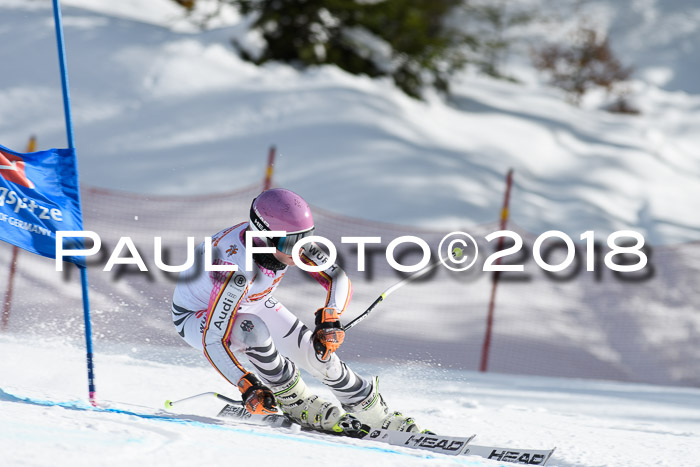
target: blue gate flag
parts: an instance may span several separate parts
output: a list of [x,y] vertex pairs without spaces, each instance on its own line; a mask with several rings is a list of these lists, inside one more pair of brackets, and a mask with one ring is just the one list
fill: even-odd
[[[83,230],[83,224],[80,203],[77,166],[75,149],[52,149],[44,151],[22,154],[0,145],[0,239],[31,252],[51,258],[56,257],[56,231]],[[73,262],[80,264],[85,261],[80,257],[74,257]]]

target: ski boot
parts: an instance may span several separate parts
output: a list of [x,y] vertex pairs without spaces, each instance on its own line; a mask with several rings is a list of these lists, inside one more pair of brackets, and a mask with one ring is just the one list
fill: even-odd
[[286,416],[303,427],[354,437],[362,437],[368,433],[369,428],[354,416],[344,412],[338,407],[312,393],[303,380],[298,368],[289,382],[281,385],[272,387],[273,392],[280,408]]
[[350,405],[343,405],[343,409],[368,426],[373,429],[383,429],[407,432],[421,432],[420,428],[416,423],[413,418],[403,416],[400,412],[390,412],[380,393],[378,391],[378,376],[372,382],[370,394],[363,400],[357,403]]

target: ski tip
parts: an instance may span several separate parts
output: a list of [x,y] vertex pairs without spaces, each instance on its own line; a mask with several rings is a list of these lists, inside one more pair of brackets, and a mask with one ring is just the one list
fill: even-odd
[[165,403],[165,408],[168,409],[172,408],[173,404],[171,400],[166,400]]

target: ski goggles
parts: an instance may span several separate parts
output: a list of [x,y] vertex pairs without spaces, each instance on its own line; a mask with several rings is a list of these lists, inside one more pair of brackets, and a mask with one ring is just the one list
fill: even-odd
[[286,237],[275,237],[270,239],[271,243],[276,247],[278,251],[288,255],[291,255],[294,247],[298,241],[306,237],[313,235],[314,231],[314,227],[305,231],[287,233]]
[[[261,238],[267,246],[274,246],[278,250],[284,254],[291,255],[295,244],[300,240],[306,237],[313,235],[314,227],[301,231],[289,232],[288,231],[285,237]],[[260,231],[268,231],[272,230],[260,217],[254,208],[251,206],[250,217],[250,227],[255,230]]]

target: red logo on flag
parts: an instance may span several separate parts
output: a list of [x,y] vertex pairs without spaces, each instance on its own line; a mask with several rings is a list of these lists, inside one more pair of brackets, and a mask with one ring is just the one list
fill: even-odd
[[18,156],[0,151],[0,177],[14,183],[31,189],[35,188],[34,183],[28,179],[25,173],[25,161],[19,156]]

